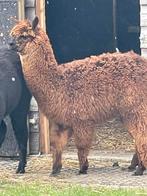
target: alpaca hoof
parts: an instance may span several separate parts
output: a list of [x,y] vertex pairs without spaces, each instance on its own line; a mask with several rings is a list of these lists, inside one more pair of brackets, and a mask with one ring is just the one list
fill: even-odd
[[25,169],[24,168],[22,169],[18,168],[16,171],[17,174],[24,174],[25,173]]
[[81,171],[80,169],[79,174],[79,175],[82,174],[87,174],[87,170],[86,170]]
[[135,173],[131,175],[135,176],[139,176],[143,175],[143,172],[133,172]]
[[59,173],[52,173],[54,172],[50,173],[49,177],[50,176],[51,177],[55,177],[59,175]]
[[136,167],[136,170],[133,175],[135,176],[139,176],[143,175],[143,173],[145,169],[141,167],[140,169],[140,167]]
[[25,173],[26,161],[20,161],[17,168],[16,172],[17,174],[21,174]]
[[88,167],[89,165],[88,166],[88,162],[87,160],[85,165],[84,163],[82,167],[80,167],[79,174],[87,174]]
[[61,173],[61,168],[55,168],[57,169],[53,169],[51,174],[49,175],[51,176],[55,176],[59,175],[60,171]]

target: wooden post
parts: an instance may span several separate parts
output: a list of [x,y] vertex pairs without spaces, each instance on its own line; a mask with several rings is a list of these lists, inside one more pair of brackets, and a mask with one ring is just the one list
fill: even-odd
[[[39,112],[40,120],[40,152],[42,153],[46,153],[46,154],[50,152],[50,146],[49,129],[49,123],[48,119],[44,116],[42,112]],[[40,22],[40,26],[45,30],[46,30],[45,17],[45,0],[36,0],[36,14],[39,18]]]
[[50,147],[49,132],[49,122],[42,112],[39,112],[40,124],[39,128],[40,126],[40,152],[43,153],[48,154],[50,151]]
[[24,0],[18,0],[18,19],[21,20],[25,18],[25,9]]

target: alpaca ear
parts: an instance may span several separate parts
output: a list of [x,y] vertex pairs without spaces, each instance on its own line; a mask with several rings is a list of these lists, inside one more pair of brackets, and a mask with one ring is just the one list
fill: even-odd
[[35,30],[39,22],[39,20],[38,16],[35,16],[34,20],[32,22],[32,30]]

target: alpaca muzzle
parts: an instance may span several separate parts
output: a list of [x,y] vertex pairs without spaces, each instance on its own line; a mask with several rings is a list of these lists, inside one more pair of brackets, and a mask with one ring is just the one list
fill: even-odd
[[8,42],[9,48],[17,51],[17,46],[16,42],[14,38],[10,38]]

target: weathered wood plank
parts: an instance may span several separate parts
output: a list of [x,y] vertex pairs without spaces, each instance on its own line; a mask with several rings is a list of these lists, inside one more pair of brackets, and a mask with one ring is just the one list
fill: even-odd
[[[49,153],[50,151],[50,146],[49,129],[49,122],[45,116],[41,113],[40,114],[40,149],[41,153]],[[39,1],[41,0],[36,0],[36,13],[40,20],[40,25],[44,30],[46,29],[45,18],[45,0]]]
[[49,123],[47,119],[42,112],[39,113],[40,119],[40,152],[43,153],[48,154],[50,151],[50,147],[49,132]]

